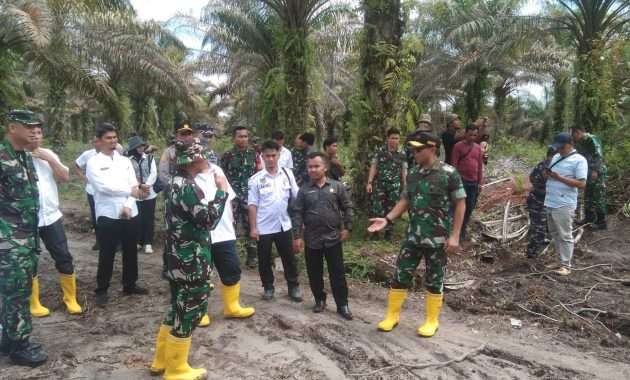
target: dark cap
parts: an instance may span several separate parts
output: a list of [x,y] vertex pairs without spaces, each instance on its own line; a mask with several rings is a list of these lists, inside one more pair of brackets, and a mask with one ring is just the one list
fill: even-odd
[[131,151],[141,146],[146,145],[146,142],[139,136],[133,136],[129,138],[127,150]]
[[550,146],[556,150],[560,150],[559,149],[566,144],[572,144],[572,139],[571,135],[567,132],[561,132],[555,135],[552,145]]
[[215,135],[215,131],[213,126],[207,123],[196,123],[193,125],[193,129],[195,132],[199,132],[202,134],[206,137],[210,137]]
[[428,133],[420,133],[416,134],[415,133],[407,143],[409,147],[414,149],[428,147],[433,147],[440,148],[440,141],[437,137],[432,134]]
[[182,131],[188,131],[193,132],[193,130],[190,124],[189,120],[182,120],[175,125],[175,131],[176,133]]
[[7,121],[20,123],[26,126],[31,127],[40,126],[44,123],[36,116],[36,114],[28,110],[12,110],[6,114]]

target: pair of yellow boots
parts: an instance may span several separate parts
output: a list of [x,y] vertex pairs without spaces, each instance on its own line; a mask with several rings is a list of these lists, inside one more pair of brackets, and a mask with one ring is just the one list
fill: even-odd
[[[439,315],[443,302],[443,294],[435,294],[426,292],[426,307],[425,305],[426,318],[425,323],[416,330],[419,336],[426,337],[432,337],[437,331],[439,327]],[[385,319],[378,324],[378,329],[382,331],[389,332],[398,324],[400,316],[400,312],[407,295],[407,289],[390,289],[388,297],[388,305]]]
[[[60,274],[60,283],[63,294],[63,300],[69,313],[72,314],[78,314],[82,313],[82,308],[78,303],[76,297],[76,274]],[[44,317],[50,315],[49,309],[43,306],[40,301],[40,288],[39,279],[36,275],[32,281],[32,292],[30,300],[30,310],[33,317]]]
[[[164,380],[196,380],[205,379],[207,374],[206,370],[202,368],[191,368],[188,363],[188,357],[191,344],[191,337],[183,338],[176,337],[170,334],[171,326],[162,324],[160,327],[156,341],[156,347],[154,359],[150,369],[151,375],[157,376],[164,373]],[[244,308],[240,306],[239,300],[240,296],[240,283],[230,286],[223,286],[221,290],[224,304],[224,316],[228,318],[247,318],[251,316],[255,313],[255,309],[251,307]],[[206,313],[199,324],[199,327],[204,327],[210,325],[210,319]],[[205,326],[201,325],[205,322]]]

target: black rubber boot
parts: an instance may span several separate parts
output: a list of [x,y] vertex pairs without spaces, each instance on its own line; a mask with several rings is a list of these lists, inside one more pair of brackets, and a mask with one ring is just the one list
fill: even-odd
[[33,368],[44,364],[48,358],[41,346],[33,343],[30,343],[28,339],[20,341],[11,341],[11,347],[10,358],[13,363],[17,365],[33,367]]
[[10,341],[7,334],[6,333],[4,327],[2,330],[0,345],[0,355],[5,356],[9,354],[11,345],[10,346]]
[[257,251],[255,247],[247,247],[246,250],[247,251],[246,266],[251,269],[255,269],[257,266]]
[[607,228],[607,222],[606,218],[607,216],[606,214],[601,212],[597,212],[597,216],[593,227],[596,230],[606,230]]

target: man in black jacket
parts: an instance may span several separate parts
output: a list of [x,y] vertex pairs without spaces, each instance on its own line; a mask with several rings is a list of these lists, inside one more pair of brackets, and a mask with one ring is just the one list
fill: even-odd
[[323,273],[323,263],[324,257],[327,262],[332,291],[337,307],[337,312],[347,320],[352,320],[352,314],[348,306],[348,291],[345,275],[343,257],[342,244],[349,236],[352,226],[352,204],[343,184],[326,176],[328,161],[325,153],[315,152],[307,155],[307,169],[310,180],[301,187],[293,206],[292,219],[292,224],[297,237],[294,241],[294,250],[298,252],[305,241],[305,254],[307,269],[311,290],[315,298],[315,304],[313,311],[317,313],[324,311],[326,307],[326,294],[324,290]]

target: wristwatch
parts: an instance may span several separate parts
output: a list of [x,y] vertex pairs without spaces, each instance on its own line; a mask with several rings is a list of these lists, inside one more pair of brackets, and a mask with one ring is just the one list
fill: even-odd
[[387,215],[384,217],[388,224],[393,225],[394,223]]

